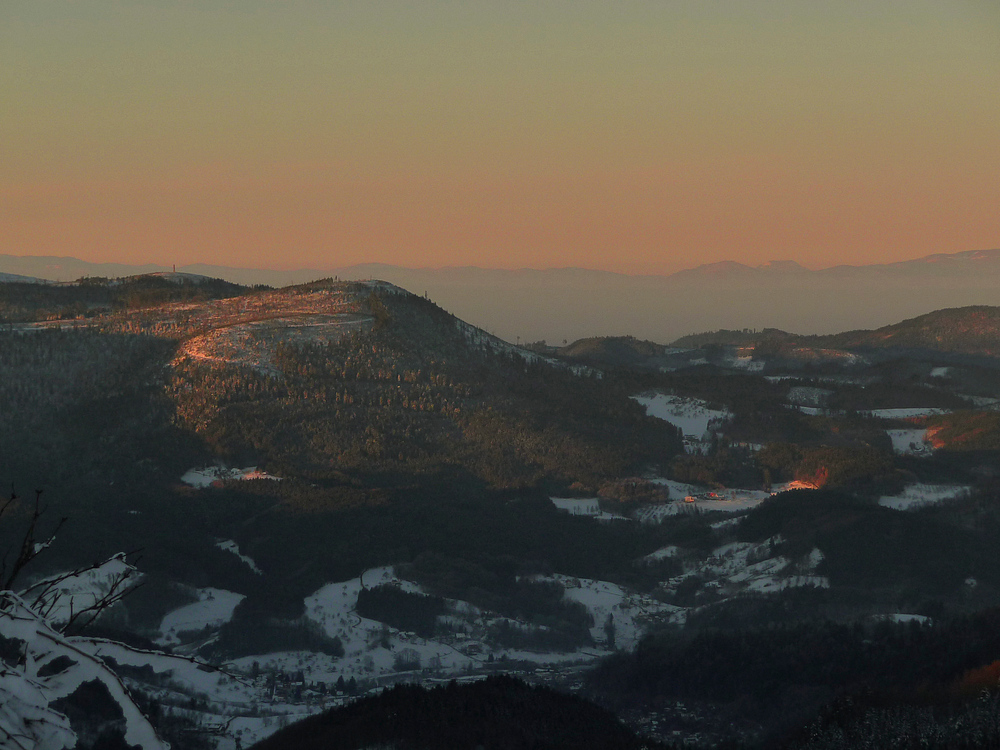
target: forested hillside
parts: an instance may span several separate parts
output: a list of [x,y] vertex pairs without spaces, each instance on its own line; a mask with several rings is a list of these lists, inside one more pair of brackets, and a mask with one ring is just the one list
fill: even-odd
[[1000,308],[980,305],[939,310],[904,321],[872,330],[860,330],[828,335],[801,335],[776,329],[750,330],[721,330],[685,336],[673,342],[676,347],[699,348],[709,346],[752,346],[769,355],[789,355],[799,347],[857,351],[887,349],[928,350],[953,354],[993,357],[1000,356]]
[[52,320],[70,320],[92,317],[110,312],[141,308],[182,301],[193,302],[236,296],[247,291],[246,287],[221,280],[187,274],[153,274],[115,279],[89,277],[68,283],[36,283],[18,282],[0,283],[0,324]]
[[467,328],[432,303],[407,294],[371,294],[359,298],[357,311],[376,322],[368,329],[354,331],[335,341],[276,345],[272,372],[183,357],[177,361],[170,390],[184,424],[194,428],[220,457],[236,462],[262,464],[279,473],[319,481],[342,481],[347,477],[378,476],[377,482],[459,466],[497,488],[531,487],[542,482],[595,485],[603,477],[622,475],[669,461],[679,450],[679,436],[667,425],[649,418],[624,392],[583,374],[489,340],[482,332]]

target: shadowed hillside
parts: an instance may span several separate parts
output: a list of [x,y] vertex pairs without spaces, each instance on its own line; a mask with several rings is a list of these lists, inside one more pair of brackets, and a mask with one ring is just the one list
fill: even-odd
[[319,750],[333,747],[349,750],[376,747],[393,747],[399,750],[571,750],[622,750],[664,747],[658,743],[640,739],[610,713],[581,699],[540,687],[532,687],[514,678],[494,677],[478,682],[460,685],[454,683],[429,690],[415,686],[403,685],[303,721],[277,733],[254,747],[260,750],[275,750],[292,747],[302,750]]

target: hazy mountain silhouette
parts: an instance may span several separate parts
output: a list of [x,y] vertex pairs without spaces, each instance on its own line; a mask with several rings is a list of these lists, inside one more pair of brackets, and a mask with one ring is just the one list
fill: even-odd
[[[470,266],[414,269],[382,264],[367,264],[339,267],[333,261],[327,269],[269,270],[198,264],[179,266],[177,270],[248,284],[263,283],[280,286],[332,276],[348,279],[381,278],[431,298],[449,311],[506,339],[528,341],[546,339],[551,345],[591,336],[630,336],[664,343],[693,332],[725,328],[772,328],[819,334],[878,327],[941,308],[1000,304],[1000,249],[929,255],[912,261],[810,270],[792,261],[774,261],[754,267],[734,262],[708,264],[667,276],[634,276],[580,268],[496,270]],[[0,255],[0,272],[66,281],[85,276],[117,276],[171,270],[157,265],[92,264],[72,258]]]

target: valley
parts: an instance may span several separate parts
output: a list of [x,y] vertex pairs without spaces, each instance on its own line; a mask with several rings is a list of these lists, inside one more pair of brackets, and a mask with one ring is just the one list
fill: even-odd
[[[54,627],[107,594],[117,574],[141,584],[72,638],[116,673],[157,731],[176,747],[246,748],[298,720],[401,683],[443,685],[505,674],[586,697],[615,712],[650,741],[701,746],[722,742],[768,743],[806,722],[872,675],[861,669],[804,688],[794,670],[770,679],[777,704],[769,710],[716,686],[690,663],[707,638],[719,654],[739,652],[757,639],[794,644],[811,625],[852,654],[876,631],[902,655],[911,631],[929,643],[1000,607],[998,476],[1000,377],[992,309],[951,310],[892,327],[892,335],[853,333],[815,339],[776,332],[721,331],[668,344],[599,338],[564,348],[514,346],[398,286],[378,281],[321,281],[283,289],[247,288],[181,274],[72,286],[33,286],[32,303],[6,309],[0,340],[0,480],[21,492],[41,487],[45,513],[36,518],[22,497],[0,521],[0,544],[12,551],[35,526],[40,545],[16,581],[16,592],[59,578],[42,609]],[[925,679],[944,686],[1000,658],[985,636]],[[649,652],[652,664],[685,664],[691,676],[687,687],[632,661]],[[74,571],[104,557],[119,561],[78,575]],[[908,651],[886,667],[901,676]]]

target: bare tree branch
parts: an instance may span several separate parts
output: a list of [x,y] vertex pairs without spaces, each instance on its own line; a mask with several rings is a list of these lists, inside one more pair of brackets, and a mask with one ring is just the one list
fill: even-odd
[[[12,589],[14,582],[24,567],[34,559],[40,552],[51,544],[60,529],[67,519],[63,518],[57,523],[56,527],[44,542],[39,543],[36,536],[39,522],[45,511],[40,502],[42,490],[36,490],[33,512],[27,528],[22,538],[19,552],[8,574],[6,570],[6,561],[4,561],[3,576],[0,580],[0,589]],[[4,509],[17,499],[14,491],[4,507]]]

